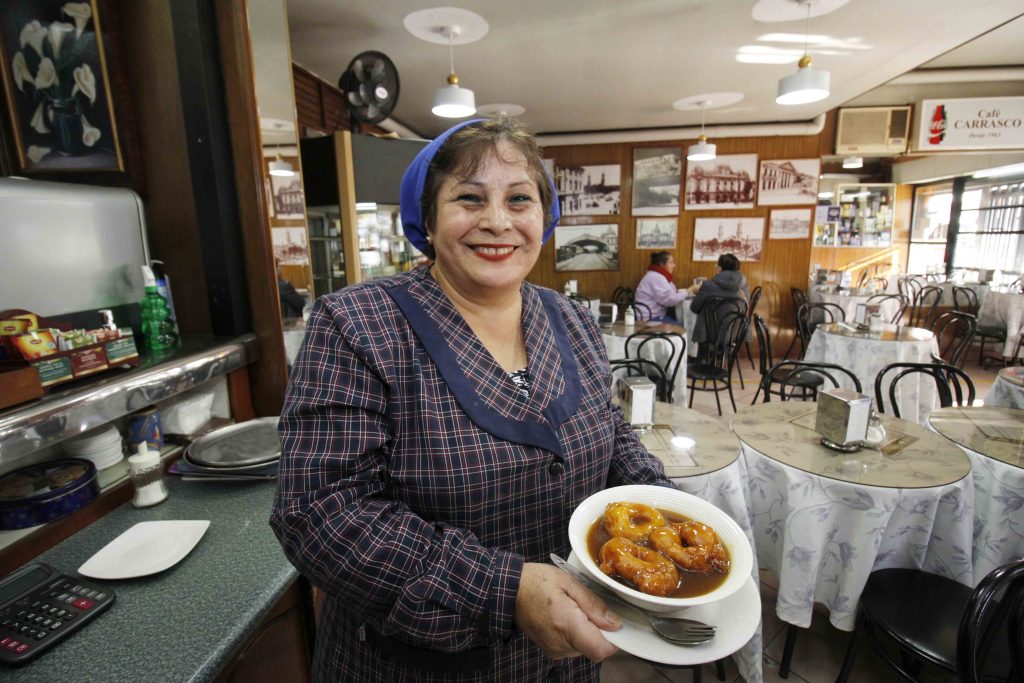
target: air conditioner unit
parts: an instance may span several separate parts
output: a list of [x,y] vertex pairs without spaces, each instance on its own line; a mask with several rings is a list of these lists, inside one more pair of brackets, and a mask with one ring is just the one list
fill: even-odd
[[907,151],[911,118],[911,106],[901,106],[852,108],[840,108],[838,116],[835,151],[837,155],[858,154],[899,154]]

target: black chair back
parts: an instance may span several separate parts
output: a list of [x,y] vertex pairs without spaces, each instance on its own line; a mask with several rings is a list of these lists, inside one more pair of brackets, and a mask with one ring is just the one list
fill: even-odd
[[868,288],[874,288],[880,292],[884,292],[888,287],[888,279],[880,276],[876,276],[864,280],[863,287]]
[[966,287],[954,286],[952,289],[954,306],[954,310],[961,312],[968,313],[976,316],[979,308],[979,301],[976,293],[973,289]]
[[998,637],[1007,637],[1010,657],[1010,676],[1005,680],[1024,680],[1024,560],[1019,560],[999,567],[988,574],[973,591],[959,625],[956,649],[956,666],[958,680],[962,683],[982,683],[986,656],[992,649]]
[[812,335],[817,326],[822,323],[845,322],[845,312],[840,306],[830,303],[802,304],[798,309],[796,318],[797,326],[797,331],[801,341],[801,349],[800,358],[803,358]]
[[935,335],[939,350],[939,356],[946,363],[962,368],[965,357],[977,331],[977,320],[975,316],[967,313],[955,311],[948,311],[935,317],[930,328]]
[[621,377],[645,377],[651,380],[655,384],[658,400],[668,402],[668,380],[662,367],[656,362],[642,358],[610,359],[614,388],[614,380]]
[[620,310],[627,305],[631,305],[635,303],[635,294],[634,290],[628,287],[620,286],[613,291],[612,298],[612,302],[618,306]]
[[754,314],[757,306],[762,295],[762,286],[756,286],[751,293],[748,309],[748,316]]
[[708,300],[700,311],[697,323],[700,333],[703,337],[699,350],[700,359],[706,363],[714,364],[706,354],[713,354],[719,338],[719,332],[722,327],[722,321],[729,315],[734,313],[746,317],[747,311],[747,303],[743,298],[725,297],[716,297]]
[[901,294],[877,294],[869,297],[866,301],[867,304],[884,304],[884,302],[891,300],[897,301],[899,305],[896,313],[891,318],[889,322],[893,324],[898,324],[908,306],[908,302],[905,296]]
[[921,283],[917,281],[914,277],[901,277],[897,281],[898,292],[904,296],[911,303],[915,302],[922,287]]
[[643,351],[648,345],[652,347],[662,344],[667,345],[668,352],[664,363],[660,363],[666,382],[663,400],[670,403],[673,399],[673,390],[675,382],[682,360],[686,354],[686,340],[684,336],[678,333],[668,332],[637,332],[628,337],[625,345],[627,358],[630,357],[631,342],[638,341],[635,351],[636,358],[643,358]]
[[936,314],[936,309],[943,295],[943,291],[941,287],[930,285],[922,288],[918,293],[914,301],[909,324],[916,326],[929,328]]
[[640,302],[635,302],[631,304],[634,308],[635,316],[638,321],[647,321],[651,319],[652,315],[651,309],[647,305]]
[[802,290],[795,287],[791,287],[791,298],[793,302],[794,312],[799,309],[800,305],[808,303],[807,294]]
[[[968,375],[961,369],[944,362],[921,363],[906,362],[887,365],[880,370],[875,379],[875,408],[882,413],[886,413],[883,388],[888,381],[889,410],[896,417],[901,417],[896,393],[900,380],[907,376],[917,373],[929,374],[934,381],[939,398],[940,407],[959,406],[969,406],[973,404],[976,394],[974,384]],[[891,372],[896,373],[888,378],[886,376]]]
[[[841,387],[840,380],[837,378],[845,375],[858,393],[862,392],[861,384],[858,378],[849,370],[838,365],[828,363],[793,360],[784,360],[772,365],[767,374],[768,379],[779,378],[780,384],[778,394],[783,402],[792,396],[793,392],[800,389],[802,399],[807,397],[807,388],[814,386],[821,386],[822,382],[811,381],[811,377],[818,376],[831,382],[833,387]],[[770,391],[766,388],[763,402],[770,402]],[[810,395],[816,400],[816,391]],[[786,393],[787,388],[791,389],[790,394]]]

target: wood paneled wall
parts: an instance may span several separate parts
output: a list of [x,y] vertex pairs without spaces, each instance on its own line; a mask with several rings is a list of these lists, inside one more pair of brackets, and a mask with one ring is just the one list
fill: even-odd
[[[546,245],[537,264],[530,275],[530,281],[560,291],[567,280],[576,279],[581,295],[608,300],[619,285],[635,288],[649,265],[650,254],[656,250],[636,248],[636,220],[631,212],[633,150],[638,148],[679,146],[684,150],[696,139],[669,139],[655,142],[545,147],[544,156],[555,160],[556,165],[586,165],[619,164],[621,168],[621,216],[564,217],[561,225],[617,223],[619,227],[619,271],[555,272],[554,239]],[[675,251],[677,285],[689,285],[696,276],[712,277],[717,270],[714,262],[696,262],[692,260],[694,220],[703,217],[763,217],[765,221],[765,240],[762,261],[742,263],[741,270],[749,280],[751,288],[762,285],[763,293],[757,312],[769,323],[773,336],[773,347],[787,342],[794,326],[789,293],[790,287],[806,288],[811,254],[811,236],[801,240],[767,240],[770,210],[777,207],[756,207],[752,209],[724,209],[680,212]],[[712,139],[719,155],[738,154],[756,154],[759,161],[773,159],[811,158],[832,154],[836,112],[830,112],[821,134],[809,136],[748,137]]]
[[[308,137],[316,133],[327,134],[337,130],[350,130],[350,117],[345,104],[345,97],[340,89],[293,62],[293,77],[299,132],[299,137]],[[360,124],[360,132],[386,134],[388,132],[375,125]]]

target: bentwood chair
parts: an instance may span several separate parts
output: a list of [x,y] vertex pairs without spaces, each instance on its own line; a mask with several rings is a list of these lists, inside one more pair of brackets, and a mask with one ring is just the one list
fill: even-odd
[[[925,666],[937,668],[955,676],[960,683],[995,681],[1018,683],[1024,679],[1024,559],[1001,565],[991,572],[973,589],[954,580],[917,569],[901,568],[880,569],[872,572],[860,596],[858,618],[836,683],[845,683],[850,675],[860,644],[866,638],[884,661],[906,680],[920,680]],[[897,650],[899,658],[893,656],[891,650]],[[934,674],[928,680],[940,680]]]
[[632,304],[637,321],[650,321],[652,314],[650,307],[643,303],[639,302],[635,302]]
[[[793,305],[794,321],[797,320],[797,316],[800,306],[808,303],[807,294],[802,290],[795,287],[791,287],[790,292]],[[794,331],[794,336],[782,357],[788,358],[797,342],[801,340],[798,326],[795,322]],[[803,357],[801,352],[800,357]]]
[[908,323],[910,325],[926,328],[930,327],[932,321],[937,313],[937,308],[943,295],[943,291],[941,287],[930,285],[921,288],[913,301]]
[[891,318],[889,322],[893,324],[898,324],[902,318],[908,306],[906,298],[901,294],[877,294],[869,297],[866,301],[867,304],[878,304],[883,305],[888,301],[896,301],[899,305],[897,311]]
[[804,357],[812,335],[818,325],[836,322],[845,322],[845,312],[840,306],[830,303],[816,303],[812,304],[803,304],[796,312],[797,330],[801,344],[799,359]]
[[670,389],[663,367],[650,359],[638,358],[610,359],[613,381],[613,392],[615,380],[619,378],[632,377],[645,377],[649,379],[655,384],[657,399],[661,401],[667,402]]
[[620,286],[613,291],[612,298],[612,302],[618,306],[619,310],[623,310],[626,305],[633,305],[635,302],[635,293],[633,289],[628,287]]
[[794,397],[794,391],[801,390],[799,398],[817,400],[817,394],[825,379],[829,380],[833,387],[840,387],[839,376],[845,376],[859,394],[862,390],[860,380],[849,370],[838,365],[829,363],[794,360],[784,360],[777,363],[769,369],[769,377],[778,378],[779,388],[777,392],[766,392],[764,402],[770,402],[770,393],[775,393],[784,401]]
[[912,305],[915,301],[923,285],[916,279],[910,276],[899,278],[897,282],[898,293],[902,294]]
[[934,318],[930,327],[936,339],[939,349],[939,356],[945,362],[961,368],[977,329],[977,320],[975,316],[970,314],[956,311],[947,311]]
[[[760,382],[751,402],[754,405],[762,391],[782,396],[777,388],[773,390],[773,386],[781,383],[785,376],[772,374],[771,370],[775,369],[770,334],[767,324],[759,315],[755,314],[752,319],[758,343],[759,353]],[[820,387],[824,380],[818,373],[809,373],[794,379],[793,383],[801,386],[805,386],[813,393]],[[766,397],[765,402],[769,402]]]
[[[719,415],[722,415],[721,401],[718,393],[727,390],[734,413],[737,410],[731,382],[731,374],[742,343],[745,338],[748,327],[745,312],[730,310],[718,319],[718,325],[714,342],[706,344],[707,350],[702,352],[696,361],[687,364],[687,377],[689,381],[689,406],[692,406],[695,391],[710,391],[714,393]],[[701,386],[696,386],[699,380]]]
[[697,321],[693,333],[696,338],[700,339],[699,345],[698,356],[703,358],[705,354],[713,355],[718,332],[723,318],[730,313],[736,313],[746,317],[747,309],[747,303],[743,298],[729,297],[715,297],[708,300],[698,314]]
[[[938,394],[940,407],[961,406],[973,405],[976,395],[975,387],[971,379],[962,369],[940,361],[929,363],[893,363],[882,368],[876,376],[874,385],[875,405],[880,413],[886,413],[883,388],[888,387],[889,409],[896,418],[900,417],[899,403],[897,399],[897,390],[900,380],[910,375],[920,373],[929,375],[934,381]],[[896,374],[889,375],[890,371]]]
[[954,286],[952,290],[954,306],[954,310],[971,314],[977,316],[979,308],[979,301],[976,293],[972,288],[958,286]]
[[665,382],[664,401],[672,403],[674,385],[682,360],[686,355],[686,340],[684,336],[678,333],[668,332],[638,332],[627,337],[625,345],[626,358],[630,357],[631,342],[637,341],[634,356],[638,358],[644,358],[644,348],[653,349],[656,345],[667,345],[667,354],[664,354],[664,362],[659,363],[662,368]]
[[[756,286],[751,292],[749,304],[747,311],[748,323],[748,329],[751,322],[751,318],[754,314],[758,304],[762,295],[762,286]],[[751,365],[752,370],[756,369],[752,355],[750,346],[749,339],[745,339],[744,344],[747,355]],[[739,376],[741,383],[741,388],[745,388],[741,372],[739,372]],[[737,366],[738,371],[740,366]]]
[[888,287],[888,279],[880,276],[872,277],[864,281],[863,287],[868,288],[873,288],[879,292],[884,292]]

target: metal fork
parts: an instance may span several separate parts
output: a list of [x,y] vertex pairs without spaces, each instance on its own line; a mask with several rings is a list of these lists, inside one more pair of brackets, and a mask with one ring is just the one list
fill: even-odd
[[550,557],[555,566],[561,569],[575,578],[603,599],[627,607],[640,614],[650,623],[652,629],[665,640],[677,645],[692,646],[703,644],[712,640],[715,635],[715,626],[691,619],[676,617],[666,617],[650,613],[628,602],[592,580],[557,554],[552,553]]

